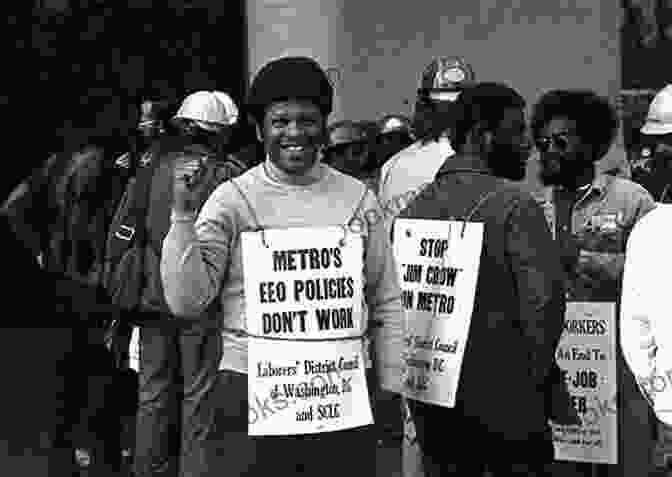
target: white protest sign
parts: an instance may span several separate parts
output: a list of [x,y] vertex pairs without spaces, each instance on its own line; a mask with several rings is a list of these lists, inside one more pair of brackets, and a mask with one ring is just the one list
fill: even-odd
[[371,424],[373,420],[367,388],[361,340],[296,342],[287,340],[273,340],[249,337],[249,365],[248,374],[251,396],[270,397],[277,411],[269,416],[251,415],[249,421],[249,435],[281,435],[306,434],[341,430]]
[[416,219],[397,219],[394,228],[394,249],[402,291],[402,302],[406,315],[406,331],[405,344],[403,394],[409,398],[446,407],[454,407],[464,352],[466,346],[474,303],[483,238],[484,224],[456,221],[440,221]]
[[362,308],[363,240],[361,235],[346,233],[342,227],[323,228],[299,228],[242,233],[242,242],[247,328],[248,333],[259,336],[289,339],[328,339],[361,336],[367,325],[362,322]]
[[564,374],[575,407],[582,421],[582,425],[558,425],[552,422],[556,460],[583,462],[617,464],[617,427],[616,396],[617,390],[616,373],[615,302],[568,302],[564,330],[556,354],[556,359]]
[[[347,232],[341,227],[320,228],[298,228],[242,233],[242,242],[247,330],[250,335],[248,357],[248,395],[250,399],[271,397],[277,399],[282,396],[288,399],[288,410],[265,419],[250,420],[249,435],[289,435],[331,431],[367,425],[373,423],[365,377],[363,336],[367,327],[363,312],[363,236]],[[344,380],[326,386],[326,391],[315,391],[316,383],[335,373]]]

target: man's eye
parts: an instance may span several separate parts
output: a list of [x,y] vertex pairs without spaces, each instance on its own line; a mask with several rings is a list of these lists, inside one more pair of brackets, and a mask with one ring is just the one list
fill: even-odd
[[315,127],[318,123],[318,121],[314,119],[304,119],[300,121],[299,120],[300,125],[304,127]]

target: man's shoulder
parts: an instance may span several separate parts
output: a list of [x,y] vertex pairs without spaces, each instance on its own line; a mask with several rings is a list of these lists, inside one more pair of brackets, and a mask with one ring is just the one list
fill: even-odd
[[672,204],[658,204],[655,208],[641,218],[634,227],[629,240],[637,239],[639,237],[645,237],[653,239],[658,238],[665,240],[672,234]]
[[[252,190],[258,189],[261,184],[260,177],[260,169],[264,166],[260,165],[249,168],[238,175],[227,180],[219,184],[219,187],[224,187],[233,191],[237,186]],[[231,182],[235,179],[235,183]]]
[[620,208],[636,210],[643,208],[643,213],[647,213],[651,209],[655,208],[655,201],[652,195],[641,185],[631,180],[619,177],[608,176],[604,179],[607,183],[606,192],[607,201],[612,202]]
[[406,157],[410,157],[415,156],[420,148],[420,142],[416,141],[405,148],[399,151],[390,157],[385,163],[382,167],[383,169],[387,168],[388,169],[401,160]]
[[516,207],[527,208],[536,207],[538,203],[533,194],[520,183],[500,177],[494,176],[489,176],[492,182],[488,189],[480,194],[484,201],[492,201],[503,210],[511,211]]
[[496,208],[487,207],[491,210],[500,211],[511,210],[516,206],[521,205],[525,207],[533,206],[537,203],[532,194],[521,185],[517,183],[503,178],[490,175],[479,176],[479,183],[470,185],[467,189],[456,190],[440,180],[436,180],[423,189],[407,209],[403,211],[406,218],[410,218],[413,214],[420,214],[424,211],[435,209],[440,203],[443,209],[450,209],[450,199],[453,194],[460,194],[462,198],[461,203],[465,200],[469,203],[473,201],[482,205],[489,205],[496,204]]
[[601,180],[605,181],[607,184],[609,192],[614,195],[621,195],[631,197],[636,199],[639,198],[644,198],[648,199],[652,197],[650,193],[640,184],[629,179],[605,174],[603,175]]
[[327,165],[324,165],[330,186],[328,189],[331,193],[335,193],[347,197],[355,195],[360,198],[368,189],[373,195],[373,192],[369,186],[363,181],[340,171]]
[[405,157],[414,156],[418,146],[416,142],[405,148],[393,155],[382,165],[380,169],[380,173],[381,181],[383,181],[397,165],[401,161],[403,161]]
[[425,143],[417,141],[390,158],[381,168],[380,176],[379,195],[383,202],[391,201],[396,197],[421,188],[433,181],[436,174],[447,157],[441,151],[444,146],[438,141],[430,141]]

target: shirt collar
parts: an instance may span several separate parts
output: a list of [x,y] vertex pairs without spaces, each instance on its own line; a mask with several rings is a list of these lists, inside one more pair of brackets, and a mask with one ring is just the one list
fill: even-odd
[[580,198],[576,201],[579,203],[593,196],[602,197],[613,180],[613,176],[606,174],[597,174],[591,183],[578,189],[577,191]]

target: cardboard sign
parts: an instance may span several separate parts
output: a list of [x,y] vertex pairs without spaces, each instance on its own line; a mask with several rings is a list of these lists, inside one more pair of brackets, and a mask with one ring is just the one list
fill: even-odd
[[394,248],[402,291],[402,302],[406,315],[406,328],[404,366],[402,393],[409,398],[446,407],[454,407],[459,382],[461,366],[468,335],[473,308],[483,239],[484,227],[483,223],[469,223],[454,221],[439,221],[415,219],[398,219],[395,224],[394,237]]
[[[286,399],[286,412],[277,413],[265,419],[250,419],[249,435],[288,435],[324,432],[350,428],[373,423],[365,377],[363,334],[366,330],[366,321],[363,314],[363,239],[361,235],[348,233],[341,227],[299,228],[242,233],[242,242],[247,329],[250,335],[248,362],[248,395],[251,402],[259,398]],[[334,383],[327,382],[331,375],[339,377]]]
[[556,352],[556,360],[563,370],[573,403],[582,421],[582,425],[563,426],[552,423],[556,460],[583,462],[616,464],[618,440],[617,436],[618,424],[616,401],[617,388],[616,375],[616,343],[615,302],[568,302],[564,331]]
[[260,338],[249,338],[248,374],[250,402],[264,402],[269,397],[276,412],[265,414],[262,407],[250,409],[249,424],[249,434],[257,436],[307,434],[347,429],[374,423],[367,388],[361,340],[297,342],[286,340],[271,340]]

